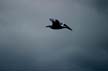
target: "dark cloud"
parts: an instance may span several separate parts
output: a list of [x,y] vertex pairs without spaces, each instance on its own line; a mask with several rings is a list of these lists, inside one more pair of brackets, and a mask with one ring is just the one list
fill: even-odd
[[103,10],[108,9],[108,1],[106,0],[94,0],[96,4],[97,7]]
[[[108,55],[107,57],[108,51],[108,44],[107,23],[108,23],[107,18],[108,18],[107,13],[107,6],[108,1],[106,0],[72,0],[67,1],[63,0],[54,0],[56,1],[48,0],[44,0],[46,1],[40,0],[8,0],[0,0],[0,70],[3,71],[107,71],[108,69]],[[56,18],[72,27],[73,31],[71,32],[65,29],[61,30],[53,30],[45,28],[46,25],[50,24],[49,20],[47,19],[52,18],[50,17]]]
[[83,5],[86,5],[86,7],[91,7],[95,9],[99,12],[106,14],[108,14],[107,11],[108,13],[108,1],[106,0],[75,0],[78,2]]

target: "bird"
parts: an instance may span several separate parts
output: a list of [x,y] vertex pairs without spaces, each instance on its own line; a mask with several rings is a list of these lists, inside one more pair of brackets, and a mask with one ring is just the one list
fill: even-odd
[[67,25],[62,23],[57,19],[55,19],[49,18],[49,19],[52,23],[52,25],[47,25],[46,27],[57,30],[61,29],[66,28],[71,31],[73,30]]

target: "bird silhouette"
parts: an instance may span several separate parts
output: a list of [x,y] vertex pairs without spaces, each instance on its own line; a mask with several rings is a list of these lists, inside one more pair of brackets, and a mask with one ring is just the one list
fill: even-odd
[[53,29],[61,29],[66,28],[70,30],[71,31],[73,30],[67,25],[60,22],[59,20],[55,19],[55,20],[51,18],[48,19],[52,22],[52,25],[45,26],[50,28]]

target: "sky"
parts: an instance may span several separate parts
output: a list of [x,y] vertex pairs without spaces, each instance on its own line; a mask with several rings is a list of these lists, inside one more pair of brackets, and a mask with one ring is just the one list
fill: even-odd
[[[108,1],[106,0],[0,0],[0,71],[108,71],[108,35],[107,30],[108,22],[107,17],[108,19]],[[49,18],[53,18],[57,19],[71,27],[74,31],[67,30],[69,29],[54,30],[44,27],[50,24]]]

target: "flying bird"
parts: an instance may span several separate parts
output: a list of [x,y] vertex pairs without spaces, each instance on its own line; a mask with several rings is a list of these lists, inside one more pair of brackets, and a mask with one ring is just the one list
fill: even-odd
[[66,28],[70,30],[71,31],[73,30],[67,25],[60,22],[59,20],[55,19],[55,20],[50,18],[49,20],[52,22],[52,25],[45,26],[50,28],[53,29],[61,29]]

